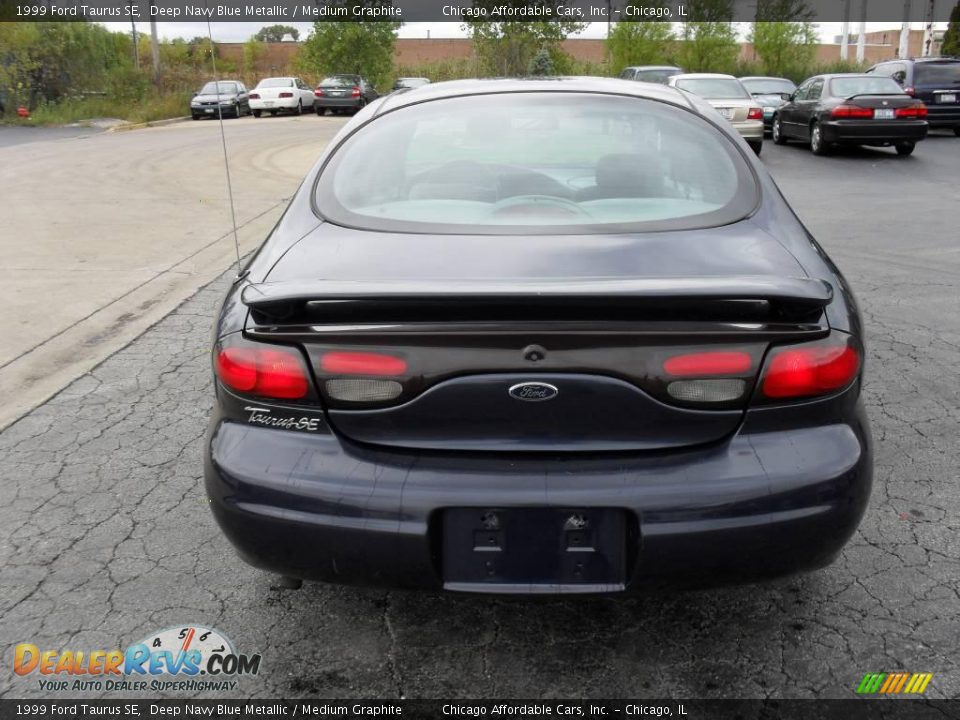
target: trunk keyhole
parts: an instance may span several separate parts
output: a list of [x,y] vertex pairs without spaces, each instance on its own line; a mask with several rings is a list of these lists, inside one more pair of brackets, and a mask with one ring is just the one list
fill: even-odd
[[537,345],[529,345],[523,351],[523,355],[525,359],[531,362],[538,362],[544,359],[547,351],[541,346]]

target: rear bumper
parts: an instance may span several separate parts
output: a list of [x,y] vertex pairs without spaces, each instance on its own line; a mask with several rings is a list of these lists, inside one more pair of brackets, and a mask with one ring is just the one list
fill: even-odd
[[747,140],[762,140],[764,136],[764,121],[760,120],[748,120],[750,121],[735,122],[731,123],[740,135]]
[[927,105],[928,111],[928,116],[927,121],[930,127],[953,127],[960,126],[960,105],[947,105],[939,106],[933,102]]
[[[346,444],[334,435],[302,433],[256,427],[214,416],[206,448],[205,483],[215,518],[242,557],[253,565],[279,574],[338,583],[443,590],[440,516],[444,508],[622,508],[631,522],[626,542],[627,568],[625,590],[639,591],[660,585],[700,586],[787,574],[829,564],[856,529],[869,497],[872,475],[869,433],[860,404],[849,420],[792,430],[747,433],[746,426],[730,440],[712,447],[643,456],[599,455],[588,457],[465,455],[436,456],[368,450]],[[597,588],[477,585],[463,588],[449,584],[446,588],[487,592],[590,592]]]
[[326,96],[324,97],[315,97],[314,102],[314,108],[357,108],[362,107],[362,97],[345,97],[339,98]]
[[824,141],[832,143],[874,144],[888,144],[907,141],[920,141],[926,137],[928,130],[928,122],[921,120],[895,120],[889,121],[851,120],[825,121],[821,126]]
[[255,99],[250,99],[250,108],[253,110],[269,111],[282,110],[292,110],[296,108],[299,101],[296,97],[271,100]]

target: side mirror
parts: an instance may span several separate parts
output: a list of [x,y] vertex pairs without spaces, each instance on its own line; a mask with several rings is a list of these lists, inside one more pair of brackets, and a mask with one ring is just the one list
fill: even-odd
[[796,92],[787,95],[786,98],[787,102],[793,102],[796,98]]

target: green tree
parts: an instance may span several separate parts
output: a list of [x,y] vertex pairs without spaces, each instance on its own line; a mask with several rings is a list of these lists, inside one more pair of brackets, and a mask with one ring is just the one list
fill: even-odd
[[758,57],[761,61],[763,74],[785,77],[803,76],[812,65],[816,52],[817,34],[812,24],[805,22],[754,22],[752,27],[749,38]]
[[244,73],[255,73],[258,69],[258,63],[264,56],[267,50],[265,42],[258,39],[254,36],[244,44],[243,51],[243,69]]
[[[312,33],[306,41],[297,57],[297,65],[304,73],[322,75],[337,73],[350,73],[361,74],[375,85],[384,86],[392,75],[395,41],[401,22],[355,20],[357,21],[329,22],[319,21],[314,24]],[[353,0],[347,4],[332,7],[346,7],[350,17],[358,17],[357,13],[364,9],[380,10],[390,4],[374,0]]]
[[262,42],[281,42],[284,36],[288,34],[292,36],[294,41],[299,40],[299,30],[291,26],[278,24],[261,28],[253,37],[252,39]]
[[955,57],[960,56],[960,2],[958,2],[951,12],[947,29],[944,35],[940,53],[943,56],[951,56]]
[[[544,47],[556,64],[558,58],[559,44],[569,35],[585,28],[588,24],[570,19],[558,19],[543,21],[517,20],[500,21],[469,19],[463,25],[472,39],[483,74],[498,76],[520,76],[527,72],[534,57]],[[487,10],[487,17],[498,17],[494,14],[504,8],[507,12],[536,9],[554,12],[558,6],[565,7],[565,2],[558,3],[554,0],[474,0],[473,8]]]
[[531,76],[551,76],[556,74],[553,61],[549,51],[546,47],[542,47],[531,61],[527,72]]
[[674,44],[676,39],[670,22],[645,21],[643,22],[619,22],[614,25],[607,40],[607,48],[609,52],[613,71],[618,72],[628,66],[658,64],[665,64],[672,61],[672,55],[675,51]]
[[687,72],[732,72],[740,52],[733,23],[733,0],[689,0],[686,4],[687,15],[692,20],[683,24],[679,54],[680,63]]

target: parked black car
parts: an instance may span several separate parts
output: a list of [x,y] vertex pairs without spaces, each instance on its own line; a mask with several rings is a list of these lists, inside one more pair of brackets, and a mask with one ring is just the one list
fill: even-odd
[[960,136],[960,58],[920,58],[897,60],[880,63],[867,70],[869,74],[891,77],[910,95],[925,103],[928,110],[927,122],[931,128],[952,128],[955,134]]
[[229,290],[214,328],[215,403],[205,448],[205,484],[215,518],[243,558],[297,586],[300,579],[492,593],[587,593],[641,590],[663,583],[705,584],[789,573],[830,563],[858,525],[870,494],[872,465],[868,425],[861,397],[863,338],[860,315],[848,284],[793,212],[752,150],[706,101],[674,88],[596,78],[480,80],[437,83],[379,99],[346,125],[306,177],[278,224]]
[[812,77],[802,83],[790,100],[776,111],[773,120],[772,132],[774,143],[782,145],[791,139],[809,142],[813,153],[819,155],[828,154],[834,144],[894,146],[899,155],[912,154],[916,143],[925,137],[928,130],[926,105],[907,94],[890,78],[864,74],[833,74]]
[[203,117],[231,117],[238,118],[243,114],[251,114],[248,90],[242,82],[234,80],[209,81],[194,95],[191,101],[191,114],[193,119],[197,120]]
[[674,66],[654,66],[633,66],[625,68],[620,74],[618,78],[629,80],[662,84],[666,84],[669,78],[674,75],[682,74],[685,72],[682,68]]
[[338,114],[346,112],[354,113],[379,96],[372,84],[360,75],[348,74],[342,74],[326,77],[315,88],[314,108],[317,115],[323,115],[326,110]]
[[773,117],[777,109],[784,104],[796,90],[797,86],[791,80],[784,78],[754,76],[756,77],[739,77],[740,82],[761,106],[763,111],[764,129],[766,133],[772,132],[772,125]]

